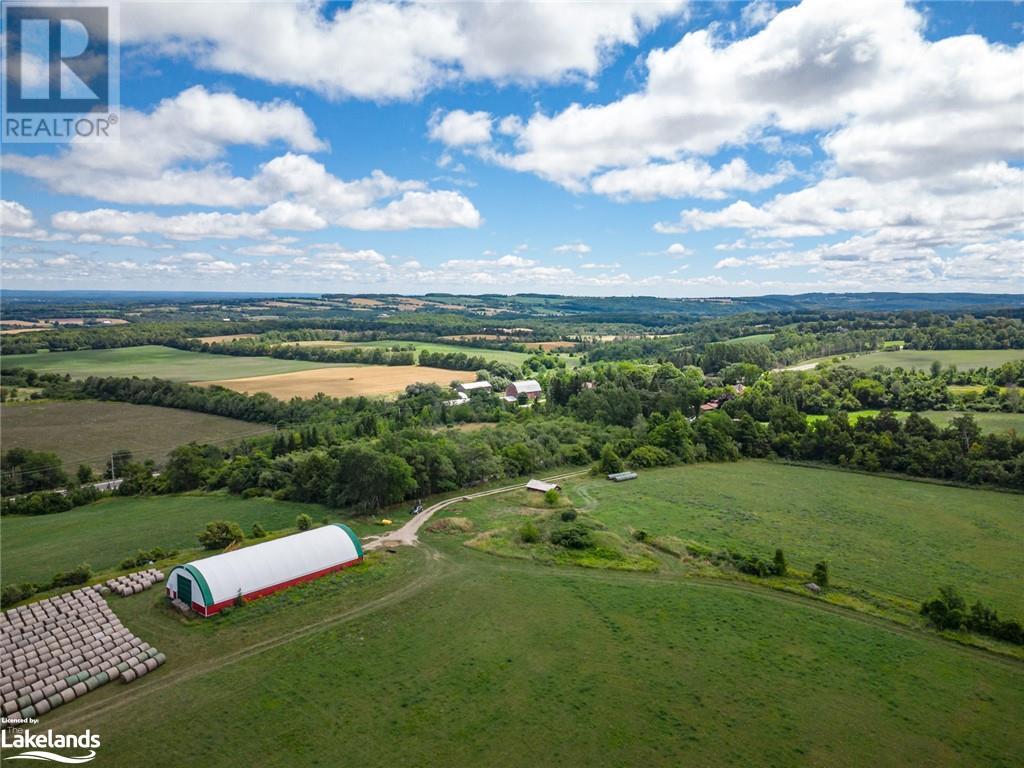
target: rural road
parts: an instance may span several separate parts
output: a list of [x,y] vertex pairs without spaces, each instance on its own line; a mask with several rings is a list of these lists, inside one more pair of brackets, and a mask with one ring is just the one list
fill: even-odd
[[[393,546],[415,546],[418,542],[418,532],[422,526],[426,524],[436,512],[458,502],[504,493],[525,487],[525,483],[518,484],[454,497],[441,501],[426,508],[403,525],[399,529],[381,534],[368,536],[363,541],[363,547],[366,552]],[[545,478],[545,482],[552,482],[586,473],[587,469]]]

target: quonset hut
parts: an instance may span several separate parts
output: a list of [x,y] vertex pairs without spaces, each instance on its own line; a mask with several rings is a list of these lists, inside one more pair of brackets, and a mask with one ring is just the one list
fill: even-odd
[[166,584],[168,597],[180,601],[202,616],[210,616],[231,605],[240,597],[252,599],[264,596],[298,583],[312,580],[362,561],[363,552],[359,539],[350,528],[342,524],[332,524],[174,567],[168,576]]

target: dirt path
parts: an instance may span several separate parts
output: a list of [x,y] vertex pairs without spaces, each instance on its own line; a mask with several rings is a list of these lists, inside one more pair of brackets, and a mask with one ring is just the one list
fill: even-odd
[[[427,508],[413,517],[399,529],[382,534],[369,536],[363,540],[363,549],[367,551],[396,546],[415,546],[418,542],[418,532],[430,519],[437,512],[451,505],[459,502],[507,492],[523,488],[526,484],[518,484],[455,497],[441,501]],[[587,473],[582,470],[546,478],[545,482],[552,482]]]

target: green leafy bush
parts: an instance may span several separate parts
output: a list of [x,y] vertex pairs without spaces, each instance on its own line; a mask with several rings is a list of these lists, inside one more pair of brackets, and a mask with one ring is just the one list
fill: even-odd
[[629,466],[637,469],[669,465],[675,463],[676,459],[670,452],[660,447],[645,445],[634,449],[628,456],[626,462]]
[[540,532],[535,523],[528,521],[519,528],[519,538],[524,543],[537,543],[540,539]]
[[787,572],[787,563],[782,548],[777,548],[773,559],[774,571],[775,574],[781,576],[785,576]]
[[0,606],[6,608],[35,594],[39,590],[38,585],[31,583],[24,583],[20,584],[10,584],[5,586],[0,594]]
[[136,567],[140,567],[150,563],[176,556],[179,550],[174,549],[166,550],[160,547],[156,547],[151,550],[139,550],[135,556],[130,557],[123,559],[119,565],[121,570],[129,570]]
[[304,513],[297,516],[296,521],[296,527],[301,531],[305,531],[310,529],[312,525],[312,518],[307,514]]
[[212,521],[207,524],[205,530],[198,535],[199,542],[206,549],[221,549],[244,539],[244,535],[238,523],[230,521]]
[[589,529],[578,523],[571,523],[560,526],[551,532],[550,539],[551,543],[564,548],[581,550],[592,547],[593,543]]
[[827,587],[829,582],[829,570],[827,562],[823,561],[819,561],[814,567],[812,575],[812,581],[822,588]]
[[939,588],[939,597],[925,602],[920,611],[932,625],[940,629],[953,630],[967,629],[1018,645],[1024,645],[1024,628],[1019,621],[1013,619],[1001,620],[994,609],[978,601],[968,610],[965,600],[952,585]]
[[84,563],[68,571],[58,572],[53,578],[49,586],[53,588],[83,584],[88,581],[92,574],[91,567]]

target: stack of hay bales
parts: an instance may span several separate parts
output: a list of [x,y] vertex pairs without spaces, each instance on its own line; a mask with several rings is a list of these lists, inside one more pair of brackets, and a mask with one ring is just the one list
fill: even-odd
[[164,580],[164,574],[156,568],[146,570],[107,580],[104,585],[109,590],[124,597],[140,592]]
[[5,717],[38,717],[117,678],[130,682],[160,666],[167,658],[126,629],[96,590],[85,588],[7,611],[0,616],[0,656],[5,660],[0,675],[0,709]]

